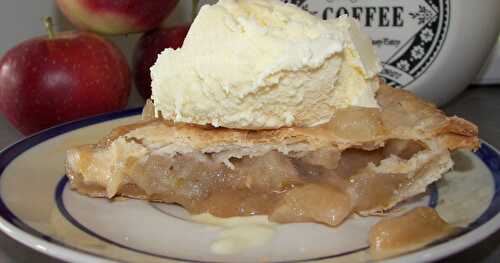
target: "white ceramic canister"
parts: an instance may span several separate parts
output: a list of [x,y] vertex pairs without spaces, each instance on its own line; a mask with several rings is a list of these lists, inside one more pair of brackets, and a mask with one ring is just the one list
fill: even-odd
[[[371,36],[383,63],[383,68],[381,75],[390,85],[407,89],[412,91],[424,98],[440,105],[446,103],[466,88],[476,77],[496,41],[500,27],[500,0],[281,0],[297,5],[310,12],[325,19],[330,19],[345,14],[359,19],[364,29]],[[204,4],[217,2],[208,0],[200,3]]]

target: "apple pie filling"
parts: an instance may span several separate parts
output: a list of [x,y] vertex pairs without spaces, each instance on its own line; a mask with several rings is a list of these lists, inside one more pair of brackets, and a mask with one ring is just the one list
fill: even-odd
[[[449,158],[448,151],[431,151],[426,144],[420,141],[392,139],[387,141],[383,147],[371,150],[350,148],[341,152],[335,148],[319,150],[307,153],[298,153],[290,152],[286,154],[273,150],[259,156],[230,159],[232,168],[208,154],[194,153],[172,154],[161,154],[149,153],[141,160],[129,156],[123,164],[123,170],[128,171],[117,178],[110,178],[111,183],[108,182],[108,196],[125,192],[130,196],[156,201],[179,204],[194,214],[207,212],[219,217],[243,216],[262,214],[269,215],[270,220],[281,223],[296,222],[318,222],[334,226],[339,224],[353,212],[376,210],[389,206],[394,198],[412,184],[413,180],[428,167],[444,158]],[[102,191],[102,186],[90,184],[77,176],[72,181],[74,187],[82,192]],[[85,159],[83,150],[80,154],[81,163]],[[92,169],[90,164],[86,167],[82,165],[83,169]]]

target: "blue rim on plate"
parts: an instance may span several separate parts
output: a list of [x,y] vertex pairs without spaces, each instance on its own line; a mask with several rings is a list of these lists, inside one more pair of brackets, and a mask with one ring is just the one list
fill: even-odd
[[[5,169],[9,164],[25,151],[47,140],[77,129],[107,121],[133,116],[141,113],[141,107],[127,110],[100,115],[64,124],[42,131],[11,145],[0,152],[0,182]],[[446,242],[459,237],[487,223],[500,212],[500,155],[495,149],[486,143],[482,143],[480,149],[475,153],[477,157],[481,159],[488,168],[493,176],[494,186],[494,195],[488,208],[473,222],[458,234],[433,244],[434,245]],[[54,192],[54,196],[56,204],[60,212],[69,222],[82,231],[103,241],[128,250],[147,255],[172,260],[188,262],[208,262],[159,255],[129,247],[109,240],[95,233],[82,225],[70,215],[64,206],[62,194],[68,181],[64,175],[59,181]],[[30,234],[45,241],[56,244],[65,248],[104,259],[113,260],[118,260],[113,258],[108,257],[77,248],[59,241],[34,229],[17,217],[6,205],[3,201],[1,191],[0,194],[0,217],[22,231]],[[334,255],[286,262],[303,262],[307,261],[328,259],[343,256],[361,251],[369,247],[364,247],[358,249]],[[430,195],[429,206],[434,208],[437,204],[438,198],[438,189],[433,183],[429,188]]]

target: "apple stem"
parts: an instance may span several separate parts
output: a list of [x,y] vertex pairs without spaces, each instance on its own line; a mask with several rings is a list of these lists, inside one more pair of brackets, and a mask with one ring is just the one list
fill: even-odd
[[198,8],[199,0],[192,0],[192,19],[191,23],[192,22],[194,21],[198,11]]
[[53,39],[55,37],[55,33],[53,27],[54,24],[53,23],[52,17],[49,16],[44,18],[44,24],[48,34],[48,38],[51,39]]

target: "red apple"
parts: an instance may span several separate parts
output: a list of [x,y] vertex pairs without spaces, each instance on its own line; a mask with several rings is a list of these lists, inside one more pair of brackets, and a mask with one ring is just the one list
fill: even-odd
[[21,43],[8,51],[0,60],[0,110],[14,126],[26,135],[57,124],[87,116],[121,109],[126,106],[131,88],[130,72],[125,57],[115,46],[102,38],[92,33],[80,32],[66,32],[58,34],[54,37],[39,37]]
[[66,17],[78,28],[105,34],[121,34],[137,32],[143,32],[158,27],[163,20],[170,14],[178,2],[178,0],[57,0],[57,4]]
[[153,30],[144,34],[138,42],[134,52],[133,62],[134,70],[134,78],[136,86],[142,96],[146,99],[151,96],[151,85],[150,68],[155,62],[159,54],[166,48],[173,48],[175,49],[181,47],[189,29],[189,25],[184,25],[168,28],[162,28]]

